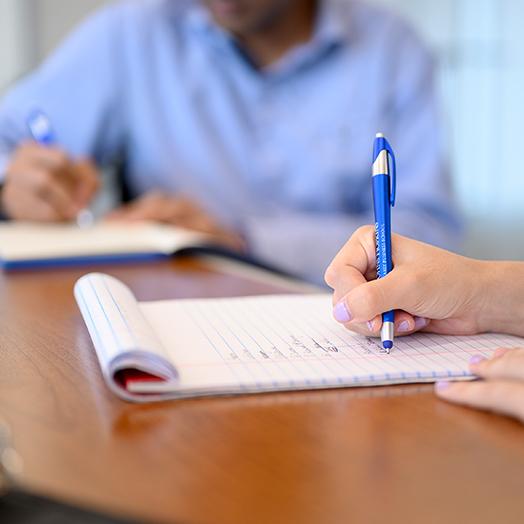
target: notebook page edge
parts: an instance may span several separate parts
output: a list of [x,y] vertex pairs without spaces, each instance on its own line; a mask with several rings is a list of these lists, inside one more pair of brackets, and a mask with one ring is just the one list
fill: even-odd
[[118,384],[115,378],[117,373],[126,369],[134,369],[160,377],[174,385],[178,377],[177,369],[169,359],[161,343],[140,310],[139,304],[129,288],[116,278],[102,273],[89,273],[78,280],[74,288],[74,295],[94,346],[104,379],[111,389],[120,396],[128,397],[126,389]]

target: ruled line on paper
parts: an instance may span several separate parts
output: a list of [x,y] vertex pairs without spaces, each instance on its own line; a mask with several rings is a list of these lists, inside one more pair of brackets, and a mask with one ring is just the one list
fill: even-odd
[[468,362],[471,355],[478,353],[488,356],[496,347],[511,344],[511,339],[502,335],[484,335],[473,337],[448,337],[439,335],[423,334],[396,339],[394,350],[389,356],[381,352],[377,341],[348,332],[330,317],[330,299],[320,296],[278,296],[223,299],[184,300],[142,304],[165,346],[170,348],[173,362],[179,367],[182,377],[197,377],[199,381],[229,380],[250,388],[265,388],[285,384],[290,388],[326,384],[370,383],[391,380],[409,380],[469,376]]
[[524,346],[524,339],[497,334],[477,335],[473,337],[421,334],[397,338],[393,352],[389,356],[383,352],[377,339],[357,335],[346,330],[331,318],[331,298],[326,295],[288,295],[223,299],[197,299],[139,303],[125,285],[108,275],[90,274],[82,278],[75,287],[75,293],[93,340],[107,380],[113,365],[136,367],[174,379],[161,384],[143,385],[141,393],[152,387],[182,395],[280,390],[379,384],[470,377],[468,362],[473,353],[488,356],[498,347]]

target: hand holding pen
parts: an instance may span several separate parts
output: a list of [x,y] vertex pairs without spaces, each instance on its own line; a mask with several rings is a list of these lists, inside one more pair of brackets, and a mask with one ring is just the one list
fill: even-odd
[[86,210],[99,187],[99,171],[88,159],[74,160],[57,145],[47,117],[40,112],[29,117],[28,126],[34,140],[20,145],[15,151],[7,168],[2,194],[2,209],[7,216],[13,219],[52,222],[75,221],[85,224],[91,220],[89,214]]
[[[377,278],[384,278],[393,270],[391,239],[392,235],[391,224],[391,208],[395,205],[396,191],[396,165],[394,153],[389,143],[382,133],[377,133],[374,143],[372,174],[373,203],[375,220],[376,266]],[[395,314],[394,309],[382,313],[381,341],[385,350],[388,354],[393,346]]]
[[[382,279],[388,276],[393,269],[391,219],[391,208],[395,205],[396,191],[396,162],[392,148],[382,133],[377,133],[375,138],[373,152],[372,175],[373,204],[375,220],[375,238],[374,253],[375,275],[377,279]],[[383,311],[379,320],[381,341],[385,351],[389,353],[393,346],[395,331],[395,313],[394,309]],[[338,301],[334,308],[334,318],[340,322],[347,323],[355,320],[345,301]],[[326,274],[326,282],[334,288],[332,281],[333,263]],[[367,318],[368,331],[372,332],[376,323],[374,318]],[[370,274],[368,269],[364,275]]]

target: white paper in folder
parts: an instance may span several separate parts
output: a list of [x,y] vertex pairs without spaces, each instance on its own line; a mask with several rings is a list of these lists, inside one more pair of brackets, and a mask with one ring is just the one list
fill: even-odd
[[382,352],[378,341],[349,332],[331,318],[331,298],[329,294],[264,296],[214,299],[186,299],[139,303],[123,283],[107,275],[94,273],[82,277],[75,286],[75,295],[94,344],[106,382],[115,393],[128,400],[147,401],[205,395],[337,387],[362,386],[433,381],[443,378],[469,379],[468,362],[472,354],[490,355],[497,347],[523,346],[522,338],[497,334],[487,334],[473,337],[420,334],[396,339],[394,351],[389,355]]

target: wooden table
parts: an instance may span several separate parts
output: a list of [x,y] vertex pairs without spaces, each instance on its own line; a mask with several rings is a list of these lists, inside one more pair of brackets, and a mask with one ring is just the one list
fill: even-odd
[[[86,271],[70,269],[0,275],[0,414],[10,425],[25,466],[22,480],[33,489],[65,500],[146,519],[186,523],[467,523],[524,523],[524,427],[511,420],[450,405],[434,399],[431,386],[404,386],[272,394],[224,398],[186,400],[147,405],[127,404],[111,394],[102,381],[94,351],[72,295],[72,284]],[[202,262],[186,261],[103,268],[129,285],[140,299],[239,295],[282,291],[238,277],[216,273]]]

